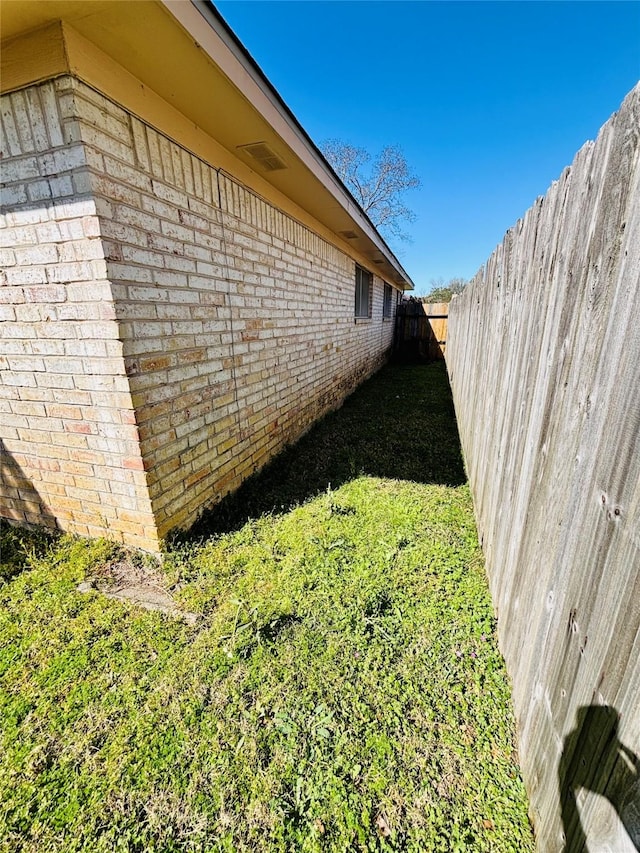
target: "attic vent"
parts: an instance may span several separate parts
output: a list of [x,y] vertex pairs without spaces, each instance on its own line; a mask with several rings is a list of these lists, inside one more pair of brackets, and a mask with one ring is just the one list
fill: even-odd
[[260,142],[239,146],[238,148],[253,158],[262,169],[269,172],[278,170],[287,169],[286,165],[270,147],[264,142]]
[[352,230],[344,230],[344,231],[337,232],[343,237],[350,240],[355,239],[358,237],[357,233],[356,233]]
[[380,265],[384,263],[383,259],[374,259],[373,262],[375,264]]

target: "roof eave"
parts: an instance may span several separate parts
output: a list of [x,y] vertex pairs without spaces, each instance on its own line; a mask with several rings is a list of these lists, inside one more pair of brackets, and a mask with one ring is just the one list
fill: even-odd
[[[414,285],[409,275],[365,212],[344,184],[254,59],[222,17],[211,0],[190,0],[192,5],[224,44],[238,67],[234,70],[231,63],[225,61],[222,69],[231,81],[273,125],[273,110],[280,119],[279,126],[274,128],[296,155],[331,194],[367,239],[395,271],[394,283],[403,290],[414,290]],[[199,35],[191,20],[184,13],[186,4],[179,0],[160,0],[190,33],[194,40]],[[263,112],[264,106],[256,96],[256,89],[272,109]],[[213,62],[220,64],[221,58],[218,52],[208,53]],[[369,252],[369,259],[375,264],[374,253]],[[206,45],[200,41],[199,46],[206,50]],[[237,74],[240,68],[244,74]]]

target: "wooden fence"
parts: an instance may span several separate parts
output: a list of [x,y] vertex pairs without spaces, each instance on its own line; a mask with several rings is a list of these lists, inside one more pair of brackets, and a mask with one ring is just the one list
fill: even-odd
[[448,310],[448,303],[425,304],[415,299],[408,299],[399,304],[396,311],[396,322],[394,340],[394,355],[398,360],[415,361],[432,361],[443,360],[445,356]]
[[508,233],[478,276],[450,305],[447,360],[462,443],[497,616],[500,643],[512,679],[521,760],[540,851],[633,851],[640,846],[640,84],[602,129],[596,142],[584,146],[569,169]]

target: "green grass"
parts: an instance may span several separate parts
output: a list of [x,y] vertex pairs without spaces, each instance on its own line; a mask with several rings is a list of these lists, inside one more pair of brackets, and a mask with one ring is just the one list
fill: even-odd
[[458,448],[446,376],[440,366],[385,369],[299,443],[168,549],[163,570],[185,609],[201,614],[195,626],[75,589],[79,582],[122,554],[113,545],[64,537],[49,541],[4,527],[0,592],[0,850],[33,852],[114,851],[518,851],[534,850],[515,750],[509,685],[495,639],[495,625]]

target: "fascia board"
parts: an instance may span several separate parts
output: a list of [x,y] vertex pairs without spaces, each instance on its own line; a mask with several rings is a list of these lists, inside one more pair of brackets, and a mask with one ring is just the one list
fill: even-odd
[[412,281],[364,212],[353,198],[252,58],[224,22],[208,0],[160,0],[164,6],[190,36],[198,47],[204,50],[227,78],[247,100],[336,201],[407,284],[407,289],[413,289]]

